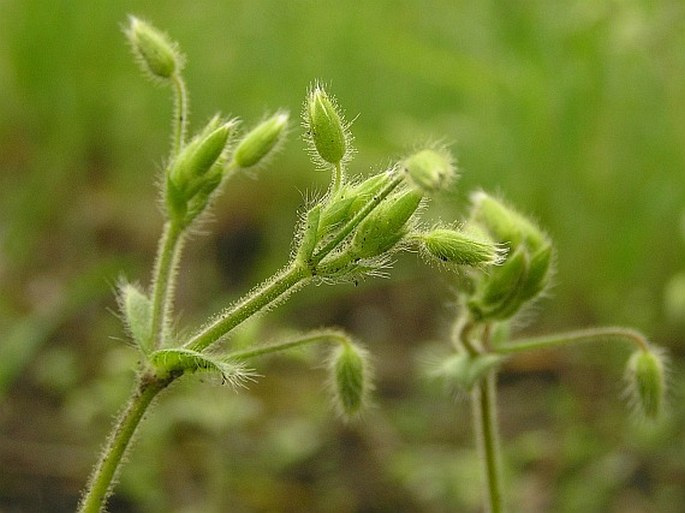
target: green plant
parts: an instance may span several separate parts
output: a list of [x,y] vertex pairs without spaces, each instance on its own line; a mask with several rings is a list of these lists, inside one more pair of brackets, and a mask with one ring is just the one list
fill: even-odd
[[534,223],[499,200],[483,192],[473,194],[469,224],[487,234],[494,241],[507,249],[506,257],[497,265],[484,270],[473,269],[462,281],[460,309],[453,330],[453,351],[430,371],[452,388],[470,393],[474,422],[487,491],[486,497],[487,511],[497,513],[505,512],[505,504],[502,479],[502,459],[497,420],[497,371],[504,361],[519,353],[578,343],[619,342],[632,344],[635,349],[627,364],[625,374],[627,398],[637,414],[645,419],[656,420],[664,410],[666,362],[665,352],[647,341],[643,335],[633,329],[618,327],[593,328],[512,341],[510,337],[512,320],[543,294],[549,285],[554,258],[551,240]]
[[177,330],[173,308],[177,271],[188,234],[198,227],[224,184],[236,173],[262,165],[279,148],[287,132],[288,113],[280,111],[242,135],[238,135],[238,121],[215,114],[195,136],[189,138],[188,95],[182,73],[184,61],[175,43],[156,28],[133,16],[124,31],[143,70],[153,80],[171,88],[175,100],[172,122],[171,151],[160,182],[162,208],[165,221],[149,290],[123,280],[117,289],[121,315],[133,346],[140,352],[140,363],[130,400],[120,413],[88,483],[79,506],[79,513],[102,512],[138,425],[157,396],[184,375],[202,371],[216,373],[223,383],[238,387],[256,378],[247,363],[263,355],[312,344],[331,343],[335,345],[328,362],[337,410],[347,418],[360,414],[371,387],[367,352],[339,329],[324,329],[272,342],[234,349],[219,348],[220,342],[254,315],[268,311],[308,284],[356,281],[366,276],[383,275],[394,252],[419,245],[430,258],[478,267],[496,263],[502,255],[499,246],[481,237],[453,228],[419,229],[416,218],[429,193],[450,186],[456,174],[451,156],[443,148],[426,149],[412,155],[380,173],[365,179],[348,177],[347,166],[353,153],[349,126],[336,103],[320,84],[315,84],[308,93],[303,114],[308,148],[317,167],[331,170],[332,180],[326,193],[306,206],[296,230],[291,258],[284,268],[195,330]]
[[171,149],[160,183],[161,203],[165,221],[149,290],[122,280],[117,289],[121,315],[133,346],[140,352],[140,362],[130,400],[120,413],[85,489],[78,511],[82,513],[103,511],[138,425],[158,395],[183,376],[201,371],[217,374],[223,383],[239,388],[257,377],[248,365],[259,356],[313,344],[334,344],[328,364],[335,406],[341,415],[350,419],[361,413],[371,389],[368,353],[340,329],[325,329],[237,349],[221,343],[239,326],[256,315],[269,311],[309,284],[348,282],[385,274],[393,254],[404,249],[417,249],[428,261],[460,270],[462,305],[454,328],[454,352],[443,360],[435,372],[452,385],[470,392],[486,476],[489,510],[503,512],[501,461],[496,418],[496,374],[500,365],[515,353],[573,343],[603,340],[629,341],[637,346],[626,372],[632,404],[648,418],[656,418],[663,409],[665,386],[664,352],[648,343],[642,335],[627,328],[599,328],[509,342],[511,320],[544,293],[549,282],[554,258],[551,240],[529,220],[486,193],[474,194],[471,218],[465,223],[422,227],[416,218],[431,195],[449,188],[457,176],[452,156],[442,147],[419,150],[377,174],[364,179],[348,175],[348,165],[354,153],[350,128],[337,104],[321,84],[314,84],[307,94],[303,115],[306,142],[315,165],[332,173],[327,192],[304,207],[294,236],[292,256],[283,268],[195,330],[178,329],[173,307],[177,273],[187,236],[197,230],[224,185],[238,172],[260,167],[271,158],[284,141],[288,128],[288,113],[281,110],[245,133],[239,133],[239,121],[216,114],[193,137],[189,137],[188,95],[182,73],[184,61],[175,43],[148,23],[131,16],[125,32],[143,71],[154,80],[172,89],[174,100]]

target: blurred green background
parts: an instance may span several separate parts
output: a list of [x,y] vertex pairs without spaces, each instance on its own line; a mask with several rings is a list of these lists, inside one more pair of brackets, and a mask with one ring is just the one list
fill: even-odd
[[[132,12],[168,31],[186,53],[192,117],[196,128],[217,110],[242,117],[248,126],[281,106],[298,116],[307,86],[317,78],[328,84],[352,120],[358,153],[352,170],[367,174],[426,142],[445,141],[455,150],[462,174],[457,197],[433,206],[433,214],[449,220],[463,215],[469,192],[479,187],[497,192],[541,222],[557,244],[558,266],[555,288],[521,332],[534,333],[604,324],[626,324],[642,330],[672,353],[672,385],[670,418],[654,428],[632,422],[620,395],[627,348],[601,347],[547,352],[516,359],[502,371],[500,411],[512,512],[680,512],[685,501],[684,369],[685,329],[685,6],[680,0],[402,1],[335,2],[326,0],[134,1],[0,0],[0,513],[72,511],[113,416],[129,392],[136,355],[123,342],[112,289],[120,275],[147,283],[161,225],[155,186],[169,142],[169,91],[146,82],[133,64],[119,27]],[[422,377],[421,362],[448,332],[455,294],[451,276],[406,255],[399,257],[391,279],[304,290],[281,309],[246,327],[239,336],[263,338],[287,326],[296,330],[335,324],[354,332],[374,353],[377,378],[375,407],[360,424],[341,424],[328,406],[320,353],[260,362],[260,381],[240,395],[192,378],[167,393],[144,426],[111,505],[110,512],[480,512],[480,472],[472,438],[469,407]],[[195,325],[286,262],[298,207],[310,192],[324,189],[328,177],[309,163],[296,121],[287,147],[266,171],[234,180],[215,209],[215,220],[189,244],[180,278],[178,305],[184,323]]]

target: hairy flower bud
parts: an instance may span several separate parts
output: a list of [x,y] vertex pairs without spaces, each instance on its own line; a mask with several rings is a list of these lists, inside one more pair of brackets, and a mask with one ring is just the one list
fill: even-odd
[[355,258],[370,258],[381,255],[390,250],[407,234],[406,224],[419,207],[423,196],[417,191],[410,189],[387,199],[378,206],[358,227],[352,241],[352,253]]
[[650,347],[650,350],[639,349],[630,357],[626,369],[626,380],[629,398],[635,410],[647,418],[653,420],[659,417],[663,409],[666,389],[664,353],[660,348]]
[[453,182],[456,177],[456,169],[452,157],[447,151],[443,150],[425,149],[407,157],[400,164],[401,168],[406,172],[411,183],[417,188],[423,192],[429,194],[445,189]]
[[[221,159],[227,144],[230,133],[235,125],[235,121],[221,122],[216,116],[208,124],[202,132],[188,143],[180,152],[169,168],[167,175],[166,199],[171,213],[176,216],[181,216],[185,215],[189,202],[198,195],[202,195],[205,203],[211,193],[220,183],[222,174],[221,167]],[[193,210],[200,210],[204,207],[196,205]]]
[[324,161],[331,164],[338,164],[344,160],[349,148],[349,136],[338,107],[335,102],[326,92],[321,85],[317,84],[310,91],[305,106],[304,121],[307,131],[307,136],[313,155],[317,156]]
[[472,266],[484,266],[496,264],[501,260],[502,248],[491,242],[477,239],[459,231],[447,228],[438,228],[418,235],[420,241],[427,254],[441,262]]
[[343,417],[351,418],[358,414],[366,403],[370,387],[370,372],[367,351],[350,342],[344,341],[335,349],[330,360],[331,381],[336,408]]
[[239,143],[233,155],[234,162],[241,168],[249,168],[254,166],[261,162],[268,154],[272,153],[282,140],[287,128],[289,115],[285,112],[278,112],[258,125],[245,135]]
[[175,45],[165,34],[146,22],[134,16],[130,16],[128,26],[124,31],[130,43],[134,53],[144,71],[154,78],[163,79],[168,79],[181,70],[183,61]]

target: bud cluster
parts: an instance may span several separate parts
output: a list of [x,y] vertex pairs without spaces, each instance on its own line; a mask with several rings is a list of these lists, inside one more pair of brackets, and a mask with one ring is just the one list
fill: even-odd
[[167,169],[165,194],[167,207],[171,218],[183,224],[187,224],[198,216],[208,205],[212,195],[221,182],[224,174],[224,163],[229,137],[237,123],[233,120],[227,121],[215,115],[201,132],[182,148]]
[[496,199],[482,191],[472,196],[472,221],[482,227],[495,242],[505,245],[508,250],[507,258],[499,265],[478,277],[474,290],[466,304],[476,320],[506,320],[518,313],[525,305],[539,296],[549,284],[551,273],[553,253],[552,246],[547,236],[528,219]]

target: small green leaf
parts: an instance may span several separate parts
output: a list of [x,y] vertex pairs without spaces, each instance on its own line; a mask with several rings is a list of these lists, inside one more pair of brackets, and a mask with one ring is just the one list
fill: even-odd
[[216,372],[221,376],[222,384],[228,384],[234,387],[243,386],[246,381],[252,379],[252,373],[246,370],[242,364],[230,360],[183,348],[171,348],[154,351],[150,356],[150,362],[162,376],[177,373],[204,371]]
[[137,286],[127,283],[123,283],[119,288],[119,298],[120,308],[123,315],[125,324],[128,331],[134,341],[143,353],[147,354],[153,348],[152,323],[152,302]]
[[480,380],[490,371],[498,367],[506,358],[506,356],[492,353],[485,353],[473,355],[466,352],[459,352],[448,357],[433,371],[433,375],[443,380],[447,385],[455,385],[459,388],[466,391],[470,391],[476,383]]

